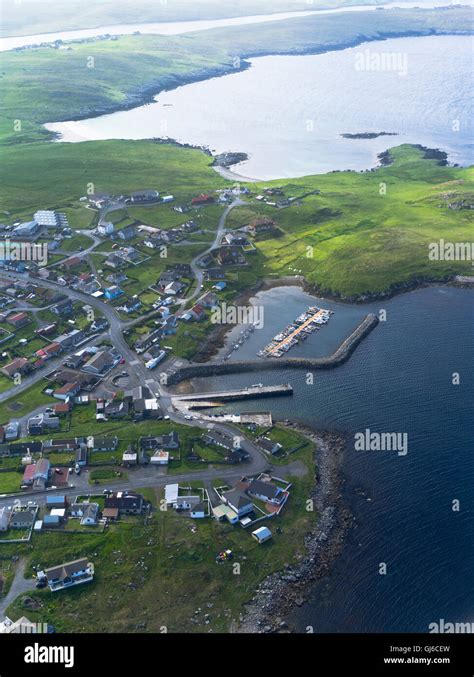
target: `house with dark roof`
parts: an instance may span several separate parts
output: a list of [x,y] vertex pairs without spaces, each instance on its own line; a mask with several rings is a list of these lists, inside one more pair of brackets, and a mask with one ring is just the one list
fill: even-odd
[[247,489],[248,494],[263,501],[276,505],[280,505],[286,501],[288,494],[279,487],[278,487],[271,482],[257,479],[252,480]]
[[130,226],[126,226],[117,232],[116,234],[118,238],[124,241],[128,241],[133,239],[136,235],[136,229],[134,225],[128,225]]
[[110,494],[105,497],[105,501],[104,508],[117,508],[120,514],[140,514],[143,510],[145,506],[145,502],[142,495],[131,492],[123,492],[118,492]]
[[92,451],[114,451],[117,449],[119,442],[118,436],[108,437],[104,437],[94,436],[92,443]]
[[109,419],[121,419],[126,418],[130,413],[131,402],[127,399],[121,400],[114,400],[106,403],[104,409],[104,415]]
[[59,316],[66,316],[72,314],[73,308],[72,302],[70,299],[66,299],[54,305],[50,308],[51,312]]
[[165,449],[179,449],[179,437],[177,432],[173,431],[168,434],[157,436],[142,437],[139,442],[141,451],[154,451],[162,448]]
[[258,446],[264,451],[269,454],[276,454],[282,447],[281,443],[274,442],[267,437],[261,437],[257,439]]
[[10,517],[10,522],[9,526],[13,529],[24,529],[31,528],[35,521],[38,510],[38,506],[34,506],[30,507],[22,507],[14,509]]
[[236,448],[234,444],[234,439],[230,436],[223,433],[217,430],[208,430],[203,435],[203,439],[206,444],[213,444],[228,450],[232,450]]

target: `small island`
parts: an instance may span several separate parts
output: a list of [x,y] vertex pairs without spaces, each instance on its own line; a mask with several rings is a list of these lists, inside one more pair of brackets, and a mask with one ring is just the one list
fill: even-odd
[[350,133],[342,133],[340,136],[347,139],[372,139],[377,138],[383,136],[397,136],[399,133],[381,131],[383,132],[372,132]]

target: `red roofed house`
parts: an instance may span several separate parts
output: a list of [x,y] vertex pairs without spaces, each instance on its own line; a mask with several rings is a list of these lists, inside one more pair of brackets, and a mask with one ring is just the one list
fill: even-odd
[[62,349],[59,343],[54,342],[38,350],[35,354],[42,359],[47,360],[59,354]]
[[26,466],[26,468],[24,472],[23,479],[22,483],[25,485],[32,485],[35,477],[36,468],[36,464],[32,463],[32,464]]
[[30,322],[30,318],[28,316],[25,312],[18,312],[20,313],[15,313],[11,315],[7,318],[7,322],[12,325],[16,328],[19,328],[24,326]]
[[78,383],[74,382],[75,383],[67,383],[63,386],[54,392],[53,396],[58,399],[65,400],[65,401],[72,397],[74,397],[79,394],[81,387]]
[[201,305],[197,304],[189,311],[193,317],[194,319],[199,321],[205,317],[205,313],[204,309]]
[[69,270],[81,264],[81,258],[76,256],[75,256],[65,260],[62,264],[62,265],[65,269]]
[[63,402],[56,404],[54,407],[54,413],[57,415],[64,415],[70,412],[71,408],[71,403],[69,402]]
[[201,194],[191,200],[191,204],[194,206],[198,206],[206,204],[210,204],[214,202],[214,197],[208,194]]

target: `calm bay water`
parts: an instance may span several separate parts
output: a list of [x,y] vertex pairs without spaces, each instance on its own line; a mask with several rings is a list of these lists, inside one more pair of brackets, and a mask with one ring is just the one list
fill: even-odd
[[[182,142],[208,147],[215,152],[242,151],[249,155],[248,161],[234,166],[234,170],[246,176],[262,179],[301,176],[314,173],[346,169],[360,170],[377,165],[377,154],[389,147],[407,142],[442,148],[448,152],[450,161],[465,164],[473,163],[473,98],[471,84],[472,38],[468,36],[432,36],[420,38],[405,38],[365,43],[357,47],[318,55],[261,57],[251,60],[251,68],[245,71],[186,85],[158,95],[157,102],[130,110],[79,121],[47,124],[47,129],[61,133],[63,141],[76,142],[93,139],[170,137]],[[342,139],[341,133],[390,132],[398,136],[383,136],[373,139]],[[379,60],[394,53],[393,69]]]
[[[295,612],[292,620],[299,631],[311,624],[316,632],[427,631],[429,624],[442,618],[454,622],[474,622],[474,446],[473,385],[474,363],[474,291],[435,287],[406,294],[385,302],[361,306],[349,306],[321,300],[320,304],[336,311],[329,325],[309,338],[299,350],[315,356],[330,353],[367,312],[386,308],[388,317],[364,340],[346,364],[334,370],[315,372],[314,386],[305,385],[305,371],[280,370],[199,380],[199,388],[211,390],[224,385],[228,388],[260,381],[266,384],[291,382],[295,390],[293,398],[254,401],[247,409],[271,409],[277,418],[293,418],[314,426],[350,433],[367,429],[408,433],[408,454],[403,457],[391,452],[356,452],[350,443],[346,448],[342,470],[346,479],[344,493],[357,521],[329,575],[313,589],[310,602]],[[266,340],[315,300],[296,288],[279,288],[259,295],[258,301],[265,304],[265,329],[255,331],[251,338],[235,355],[252,357]],[[378,573],[379,562],[386,562],[388,574],[384,576]],[[452,373],[460,373],[460,385],[452,385]],[[452,500],[460,500],[460,512],[452,511]]]

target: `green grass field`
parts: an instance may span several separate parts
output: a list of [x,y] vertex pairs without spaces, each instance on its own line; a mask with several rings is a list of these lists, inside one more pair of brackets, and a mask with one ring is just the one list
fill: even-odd
[[[287,196],[302,188],[309,191],[317,189],[322,193],[304,198],[301,203],[284,209],[276,209],[251,200],[253,208],[234,209],[231,216],[233,227],[247,223],[252,216],[266,214],[274,218],[281,232],[280,237],[263,239],[255,243],[258,250],[257,256],[248,257],[249,269],[238,275],[276,277],[299,274],[320,290],[348,298],[383,292],[404,284],[425,280],[443,280],[454,274],[468,274],[473,269],[470,261],[433,261],[429,259],[429,244],[443,239],[455,242],[471,242],[473,225],[471,210],[449,210],[444,194],[448,192],[472,202],[474,194],[474,172],[472,168],[441,167],[435,160],[424,159],[422,151],[415,147],[404,145],[392,149],[393,164],[368,172],[360,173],[352,172],[334,173],[266,183],[283,188]],[[249,186],[255,195],[263,188],[263,184]]]

